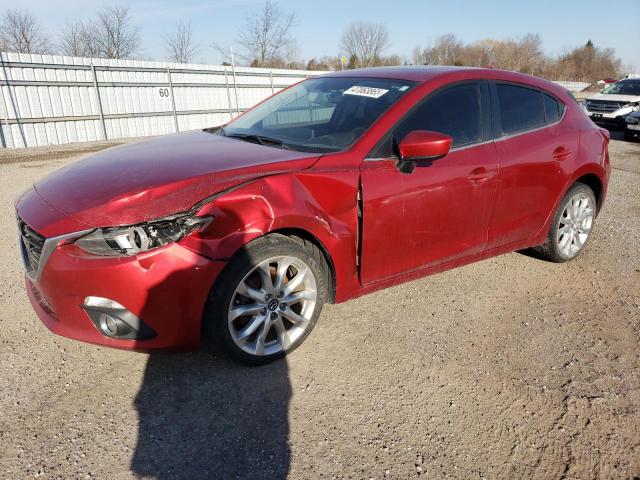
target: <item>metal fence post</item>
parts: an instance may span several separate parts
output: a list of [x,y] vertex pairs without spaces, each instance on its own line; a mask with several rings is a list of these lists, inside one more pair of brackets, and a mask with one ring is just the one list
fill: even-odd
[[[2,99],[2,103],[4,107],[4,115],[3,115],[5,122],[5,126],[7,127],[7,131],[9,131],[9,125],[7,120],[8,116],[8,110],[6,102],[4,96],[4,94],[0,93],[0,98]],[[0,142],[2,149],[7,148],[4,132],[2,124],[2,119],[0,119]],[[3,72],[4,70],[4,62],[2,57],[2,53],[0,53],[0,61],[2,61]],[[5,76],[6,79],[6,73]]]
[[167,74],[169,85],[170,93],[172,104],[174,120],[175,128],[175,132],[178,133],[179,131],[178,120],[177,116],[176,105],[173,86],[170,67],[167,67]]
[[[0,141],[2,149],[7,148],[7,146],[3,129],[2,123],[2,119],[0,119]],[[7,120],[8,112],[6,107],[6,103],[4,100],[4,95],[2,95],[2,98],[5,109],[4,122],[5,127],[7,127],[8,132],[9,130],[9,125]]]
[[270,80],[271,92],[273,96],[274,93],[274,87],[273,74],[273,70],[270,70],[269,74]]
[[224,74],[226,90],[228,103],[228,110],[230,119],[234,118],[233,117],[231,102],[231,97],[228,79],[227,67],[224,67]]
[[93,76],[94,84],[99,111],[99,114],[102,127],[104,140],[108,140],[108,138],[105,120],[103,110],[99,89],[98,81],[95,66],[92,62],[91,64],[91,68]]
[[232,62],[232,68],[234,84],[235,99],[236,107],[236,114],[239,115],[239,109],[238,98],[237,81],[235,67],[235,66]]
[[[3,130],[2,121],[0,118],[0,141],[2,149],[7,148]],[[5,120],[5,126],[9,127],[8,126],[8,125]]]

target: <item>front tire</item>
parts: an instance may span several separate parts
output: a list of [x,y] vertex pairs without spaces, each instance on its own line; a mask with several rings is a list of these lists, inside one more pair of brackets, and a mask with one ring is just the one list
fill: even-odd
[[240,250],[233,258],[218,279],[211,293],[205,310],[203,335],[216,343],[232,358],[245,364],[256,365],[268,363],[284,356],[298,347],[311,332],[316,323],[328,293],[328,269],[322,254],[316,246],[299,238],[272,234],[254,240]]
[[558,263],[570,261],[577,257],[583,250],[590,236],[595,221],[596,207],[596,200],[592,189],[587,185],[580,183],[576,183],[569,190],[561,201],[551,226],[547,239],[545,243],[533,249],[536,254],[543,259]]

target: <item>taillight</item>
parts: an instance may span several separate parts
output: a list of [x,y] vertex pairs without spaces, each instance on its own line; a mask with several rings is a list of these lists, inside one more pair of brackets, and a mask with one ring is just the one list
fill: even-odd
[[604,140],[602,147],[601,159],[600,160],[602,165],[606,168],[609,163],[609,155],[608,148],[610,141],[610,133],[607,129],[599,128],[601,134]]

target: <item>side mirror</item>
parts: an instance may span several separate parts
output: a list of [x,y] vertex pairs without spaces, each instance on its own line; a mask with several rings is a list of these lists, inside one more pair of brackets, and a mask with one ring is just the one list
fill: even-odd
[[399,150],[400,162],[399,168],[406,173],[411,173],[418,162],[431,162],[447,155],[451,148],[453,139],[449,136],[438,132],[421,130],[415,130],[406,135],[400,142],[398,146]]

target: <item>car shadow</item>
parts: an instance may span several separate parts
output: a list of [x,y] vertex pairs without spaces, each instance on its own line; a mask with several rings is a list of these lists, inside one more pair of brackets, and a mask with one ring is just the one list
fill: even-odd
[[287,364],[284,359],[262,367],[251,368],[239,366],[204,351],[188,354],[152,354],[149,358],[141,387],[134,402],[139,418],[138,438],[131,464],[132,472],[137,475],[159,479],[245,479],[283,479],[287,477],[290,463],[290,450],[288,442],[288,408],[291,391],[287,373]]
[[[237,364],[207,347],[192,353],[153,353],[149,356],[141,385],[134,402],[139,422],[137,442],[130,464],[132,473],[137,476],[162,480],[177,479],[260,479],[279,480],[287,477],[290,465],[288,410],[291,392],[286,358],[257,368]],[[178,270],[149,290],[148,298],[167,294],[170,285],[194,283],[191,270]],[[140,312],[143,320],[154,310],[148,305]],[[195,306],[188,302],[178,306],[181,312]]]

